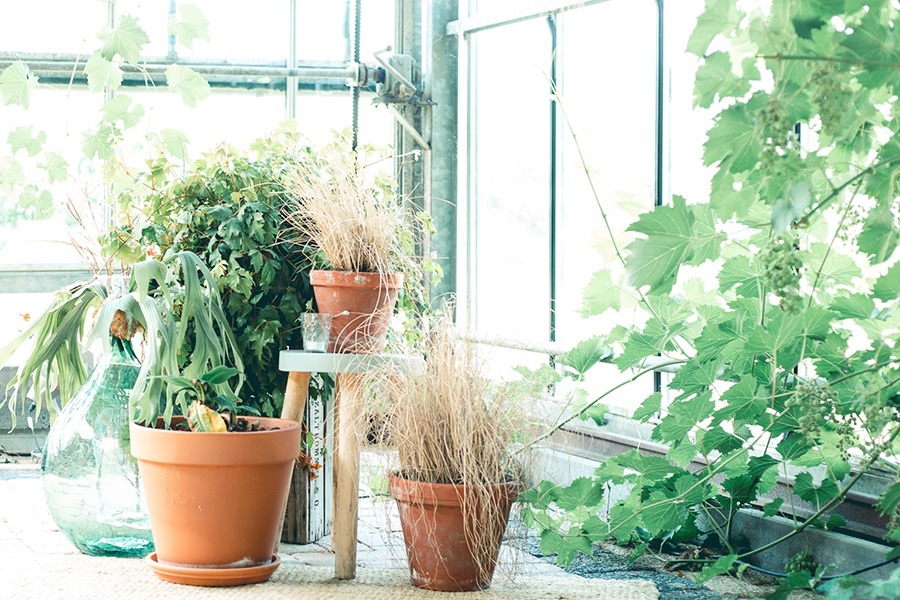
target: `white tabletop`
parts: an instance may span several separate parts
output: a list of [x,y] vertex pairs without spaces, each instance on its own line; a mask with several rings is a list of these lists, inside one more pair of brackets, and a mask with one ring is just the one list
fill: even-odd
[[289,372],[318,372],[341,373],[363,372],[383,368],[390,368],[396,370],[409,370],[413,372],[421,372],[424,367],[424,360],[417,356],[394,354],[356,354],[307,352],[302,350],[282,350],[279,354],[279,370]]

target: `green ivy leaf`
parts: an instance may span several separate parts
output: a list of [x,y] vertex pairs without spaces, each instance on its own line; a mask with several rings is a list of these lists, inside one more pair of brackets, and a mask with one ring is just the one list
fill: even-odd
[[94,92],[101,92],[106,89],[115,90],[121,87],[123,76],[121,68],[117,62],[106,59],[100,51],[98,51],[91,55],[84,67],[84,73],[87,75],[89,91]]
[[811,473],[800,473],[796,476],[793,491],[802,499],[819,507],[831,500],[838,494],[839,490],[835,482],[827,478],[823,480],[820,486],[814,486]]
[[38,165],[48,173],[48,180],[51,184],[66,181],[68,174],[68,164],[64,157],[54,152],[46,152],[44,156],[44,161]]
[[662,206],[641,215],[638,221],[629,226],[628,230],[644,234],[647,238],[634,240],[628,247],[629,254],[626,259],[626,266],[629,282],[636,287],[649,286],[651,293],[668,293],[671,289],[680,267],[690,256],[690,248],[692,240],[692,217],[683,199],[675,196],[672,206]]
[[574,511],[583,507],[595,507],[600,505],[603,501],[603,493],[604,483],[588,477],[582,477],[574,480],[568,487],[556,488],[554,496],[556,504],[559,508],[569,511]]
[[128,129],[138,124],[145,113],[142,105],[135,105],[132,110],[132,98],[123,94],[118,94],[104,104],[102,111],[105,120],[111,123],[121,121],[123,129]]
[[35,135],[32,131],[32,127],[28,125],[26,126],[20,126],[11,131],[8,136],[7,140],[14,154],[24,149],[29,156],[36,156],[41,150],[47,138],[46,132],[40,131]]
[[23,61],[13,61],[0,75],[0,97],[4,98],[4,103],[8,105],[13,104],[17,104],[26,109],[29,107],[31,91],[37,87],[37,77],[33,75]]
[[594,274],[584,290],[582,305],[578,313],[585,318],[600,314],[611,308],[617,310],[621,308],[620,290],[613,284],[610,272],[607,268],[599,271]]
[[202,100],[209,96],[210,92],[210,87],[207,81],[191,68],[176,64],[172,64],[166,70],[166,74],[167,84],[170,89],[179,93],[184,103],[191,107],[196,107],[197,101]]
[[115,28],[102,32],[99,36],[103,43],[101,50],[102,57],[111,62],[118,55],[129,64],[135,64],[139,61],[142,47],[150,41],[148,37],[135,18],[124,14]]
[[200,40],[209,41],[209,34],[208,30],[209,22],[205,15],[199,7],[193,4],[179,4],[176,15],[170,15],[168,27],[168,33],[175,36],[177,42],[191,49],[195,40]]

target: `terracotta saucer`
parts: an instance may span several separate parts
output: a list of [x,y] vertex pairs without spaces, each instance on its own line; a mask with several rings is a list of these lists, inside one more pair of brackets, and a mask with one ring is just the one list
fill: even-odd
[[187,585],[216,587],[223,586],[235,586],[256,583],[267,580],[281,564],[281,559],[277,554],[273,555],[271,563],[252,567],[224,568],[185,567],[158,563],[156,551],[145,559],[158,578],[169,582]]

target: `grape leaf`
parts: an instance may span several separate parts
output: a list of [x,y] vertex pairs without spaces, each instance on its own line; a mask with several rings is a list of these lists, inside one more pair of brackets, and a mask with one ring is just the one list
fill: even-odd
[[541,540],[540,549],[542,554],[547,555],[557,554],[557,563],[562,566],[568,566],[580,554],[592,555],[592,548],[590,540],[579,531],[571,532],[564,537],[555,531],[549,530],[544,530],[541,534]]
[[632,418],[637,421],[645,422],[654,415],[660,412],[661,406],[661,393],[655,392],[647,397],[635,411]]
[[787,230],[794,222],[805,214],[809,206],[811,199],[810,188],[808,183],[804,181],[800,181],[791,185],[788,191],[788,198],[777,200],[772,209],[772,229],[774,234],[779,234]]
[[900,231],[894,226],[891,203],[882,201],[878,203],[870,212],[857,239],[858,246],[861,251],[868,254],[873,263],[882,263],[891,257],[900,239]]
[[89,91],[94,92],[101,92],[108,87],[111,91],[117,89],[121,86],[123,75],[121,68],[116,62],[105,58],[101,52],[99,50],[90,56],[84,68],[84,73],[87,75]]
[[197,102],[204,99],[210,95],[210,87],[207,81],[191,68],[176,64],[172,64],[166,70],[167,85],[171,89],[179,93],[186,104],[191,107],[195,107]]
[[105,119],[112,123],[121,120],[123,129],[128,129],[138,124],[144,113],[144,108],[140,105],[136,105],[131,109],[132,98],[123,94],[118,94],[104,104],[102,111]]
[[723,32],[733,30],[739,21],[741,17],[736,8],[736,4],[732,2],[724,2],[713,0],[708,0],[705,9],[698,18],[694,29],[688,41],[687,52],[703,57],[709,45],[715,37]]
[[594,273],[584,291],[582,304],[578,314],[585,318],[600,314],[610,308],[617,310],[621,308],[620,290],[613,284],[610,272],[607,268]]
[[653,491],[642,507],[641,516],[645,527],[651,535],[656,536],[664,532],[676,530],[683,522],[687,515],[687,509],[682,498],[670,498],[660,491]]
[[22,61],[13,61],[0,75],[0,95],[4,100],[4,104],[17,104],[27,109],[29,107],[31,91],[37,86],[37,79]]
[[892,301],[900,296],[900,262],[893,265],[888,271],[876,281],[873,291],[874,297],[885,301]]
[[809,472],[798,473],[795,479],[794,488],[794,492],[802,499],[819,507],[831,500],[837,495],[839,491],[835,482],[830,479],[824,479],[819,487],[813,484],[812,476]]
[[19,204],[22,209],[33,209],[35,219],[44,219],[50,217],[53,212],[53,198],[51,193],[47,190],[40,190],[34,185],[28,185],[23,190],[19,197]]
[[117,54],[129,64],[136,64],[139,60],[142,47],[150,41],[147,35],[138,23],[137,19],[129,15],[124,15],[116,27],[103,32],[99,36],[103,43],[101,50],[102,57],[111,62]]
[[728,170],[733,173],[741,173],[755,168],[759,160],[762,151],[762,147],[756,132],[755,126],[746,106],[738,104],[722,111],[707,134],[707,141],[704,145],[704,164],[709,165],[720,162],[719,168]]
[[720,97],[740,97],[750,91],[749,77],[742,77],[734,73],[729,55],[720,51],[708,55],[696,72],[694,103],[696,107],[708,108]]
[[698,584],[702,585],[714,577],[728,573],[738,557],[736,554],[730,554],[728,555],[720,556],[715,562],[705,567],[694,579]]
[[582,507],[594,507],[600,505],[603,501],[603,495],[604,483],[588,477],[581,477],[576,479],[567,487],[556,488],[554,495],[555,502],[558,507],[564,510],[574,511]]
[[29,156],[36,156],[41,150],[47,138],[46,132],[40,131],[35,135],[32,131],[32,127],[23,125],[16,128],[9,133],[7,140],[14,154],[23,148]]
[[606,339],[600,336],[596,336],[578,343],[574,348],[558,357],[558,363],[572,369],[579,377],[584,376],[586,372],[599,362],[608,359],[612,356],[612,350],[606,343]]
[[200,40],[209,41],[209,34],[208,30],[209,22],[205,15],[199,7],[193,4],[178,4],[177,14],[169,16],[168,33],[175,36],[177,41],[188,48],[192,48],[195,40]]
[[680,267],[690,256],[690,248],[692,240],[692,224],[693,218],[682,198],[675,196],[672,206],[662,206],[641,215],[638,221],[629,226],[628,230],[644,234],[646,238],[634,240],[628,247],[629,254],[626,260],[626,268],[630,284],[639,287],[649,284],[651,293],[668,293],[671,289]]
[[102,160],[106,160],[114,156],[115,152],[113,146],[115,139],[115,132],[111,126],[107,125],[103,125],[96,131],[89,131],[84,134],[83,150],[86,157],[90,158],[97,157]]
[[64,157],[54,152],[46,152],[44,156],[44,161],[38,165],[48,173],[48,182],[53,183],[62,182],[66,180],[68,175],[68,164]]

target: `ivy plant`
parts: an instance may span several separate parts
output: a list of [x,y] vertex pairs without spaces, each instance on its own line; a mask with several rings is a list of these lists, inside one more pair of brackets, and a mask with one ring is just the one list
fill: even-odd
[[[652,438],[668,447],[666,456],[649,456],[635,450],[605,460],[593,475],[561,488],[547,481],[524,494],[526,522],[541,533],[541,549],[566,564],[604,539],[635,546],[635,556],[663,545],[712,536],[721,549],[700,574],[701,580],[723,572],[810,527],[832,529],[845,523],[835,510],[866,472],[877,469],[889,480],[876,507],[890,519],[885,540],[900,543],[900,474],[897,437],[900,432],[900,365],[898,296],[900,292],[900,48],[897,30],[900,8],[890,0],[772,1],[771,6],[747,12],[731,0],[708,0],[687,47],[699,58],[694,103],[715,113],[702,156],[714,172],[708,204],[680,197],[641,216],[629,228],[635,238],[625,247],[613,240],[620,263],[598,271],[585,293],[583,312],[588,316],[615,309],[635,298],[647,319],[588,345],[613,349],[611,360],[634,379],[653,372],[647,360],[680,366],[664,396],[654,392],[638,408],[633,418],[652,425]],[[729,537],[731,518],[742,507],[756,507],[770,517],[802,500],[812,513],[802,520],[785,510],[795,527],[788,534],[761,547],[742,547]],[[792,574],[788,586],[813,586],[830,566]],[[792,499],[763,499],[780,479],[792,481]],[[601,392],[578,412],[582,416],[607,395]],[[607,499],[606,491],[623,484],[623,496]],[[595,198],[606,222],[605,199]],[[578,381],[584,373],[566,369]]]

